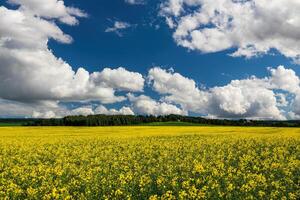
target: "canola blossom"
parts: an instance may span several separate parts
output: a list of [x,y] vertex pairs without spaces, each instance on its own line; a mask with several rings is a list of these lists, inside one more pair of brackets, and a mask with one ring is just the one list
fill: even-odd
[[300,199],[300,129],[292,128],[257,128],[235,127],[140,127],[96,127],[92,128],[78,127],[28,127],[0,128],[0,199],[152,199],[255,199]]

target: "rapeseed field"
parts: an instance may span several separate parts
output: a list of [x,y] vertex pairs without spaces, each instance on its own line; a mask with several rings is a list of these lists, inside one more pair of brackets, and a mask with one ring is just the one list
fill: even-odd
[[300,129],[292,128],[199,127],[97,127],[93,128],[61,127],[28,127],[0,128],[0,199],[152,199],[292,199],[300,199]]

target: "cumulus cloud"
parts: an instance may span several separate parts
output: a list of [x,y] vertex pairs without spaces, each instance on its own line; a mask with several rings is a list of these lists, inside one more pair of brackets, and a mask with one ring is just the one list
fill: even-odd
[[241,118],[264,119],[285,119],[280,110],[277,106],[277,100],[274,91],[268,88],[268,84],[263,80],[255,78],[243,80],[236,80],[225,86],[221,87],[216,87],[212,88],[209,92],[210,98],[208,106],[208,114],[218,117],[225,118]]
[[[83,106],[73,109],[65,109],[63,115],[63,116],[72,115],[80,115],[84,116],[101,114],[106,115],[134,115],[134,113],[131,109],[131,108],[124,106],[118,110],[118,109],[111,108],[113,109],[108,109],[104,106],[102,105],[100,105],[95,108],[94,108],[91,106]],[[53,115],[56,116],[57,116],[57,114]],[[44,113],[42,114],[46,114],[48,113]]]
[[64,1],[60,0],[48,0],[44,1],[34,0],[8,0],[8,2],[15,5],[19,5],[21,7],[19,8],[24,14],[33,15],[49,19],[57,19],[61,22],[70,25],[74,25],[78,24],[78,19],[77,21],[76,17],[87,17],[87,14],[83,11],[77,8],[72,7],[68,7],[64,5]]
[[124,68],[121,67],[117,69],[104,68],[102,72],[96,72],[91,75],[93,80],[93,82],[102,84],[107,87],[112,88],[116,88],[119,90],[134,92],[142,92],[144,87],[144,79],[142,75],[138,73],[134,72],[130,72],[128,71]]
[[90,106],[84,106],[86,107],[81,107],[74,109],[70,111],[70,115],[80,115],[84,116],[93,115],[94,113],[93,108]]
[[116,34],[120,37],[124,36],[123,35],[123,32],[121,31],[125,31],[123,30],[130,28],[132,25],[126,22],[119,21],[115,21],[112,27],[110,27],[106,28],[105,32],[112,32]]
[[34,106],[18,102],[8,101],[9,100],[0,99],[0,111],[1,115],[0,117],[27,117],[32,116],[32,115],[34,111]]
[[299,89],[300,80],[298,76],[296,74],[292,69],[287,69],[283,66],[280,66],[276,69],[269,68],[269,70],[271,73],[270,83],[276,88],[288,91],[289,92],[296,94],[300,93],[300,87]]
[[273,0],[271,4],[269,0],[240,0],[242,1],[230,0],[169,0],[161,4],[161,15],[165,17],[168,25],[174,30],[173,37],[177,44],[192,50],[198,50],[204,53],[216,52],[234,48],[237,50],[230,55],[235,56],[244,56],[249,58],[254,56],[269,53],[273,48],[285,56],[292,59],[296,62],[300,62],[300,2],[296,0],[282,1],[284,0]]
[[33,111],[32,117],[34,118],[45,119],[43,118],[47,119],[51,118],[55,118],[57,117],[55,113],[52,111],[46,111],[43,113],[44,112]]
[[134,115],[134,112],[130,109],[132,108],[128,107],[125,106],[118,110],[116,109],[108,109],[102,105],[101,105],[96,108],[94,113],[96,114],[113,115]]
[[143,95],[137,96],[131,95],[133,94],[128,94],[129,101],[132,103],[132,106],[135,113],[145,115],[156,115],[154,116],[165,115],[173,114],[182,115],[187,115],[187,112],[179,108],[175,105],[169,103],[163,102],[158,102],[153,99],[150,97]]
[[199,113],[205,112],[203,109],[205,108],[204,104],[207,104],[208,99],[204,91],[199,90],[194,80],[184,77],[178,73],[174,73],[170,71],[167,71],[158,67],[153,67],[155,68],[150,69],[148,75],[148,79],[152,84],[154,90],[160,94],[167,95],[162,99],[168,102],[174,102],[180,104],[184,110],[195,111]]
[[40,101],[32,103],[28,103],[21,102],[2,99],[0,99],[0,117],[14,117],[21,118],[25,117],[32,118],[56,118],[68,115],[69,113],[68,109],[63,106],[59,106],[59,102],[55,101]]
[[107,68],[99,72],[90,73],[82,67],[75,71],[67,62],[62,59],[56,57],[48,47],[48,41],[51,39],[64,43],[68,43],[72,42],[71,36],[64,34],[62,30],[56,24],[56,20],[70,25],[74,25],[78,23],[76,17],[83,17],[87,15],[84,12],[78,9],[71,7],[66,7],[63,1],[49,0],[43,2],[32,0],[27,1],[17,0],[11,0],[9,2],[20,6],[15,9],[9,9],[3,6],[0,7],[0,48],[0,98],[10,100],[27,102],[51,100],[70,101],[81,101],[96,100],[105,103],[110,103],[119,102],[125,100],[125,96],[117,96],[115,91],[142,91],[144,83],[142,76],[137,73],[133,73],[126,70],[124,68],[112,69]]
[[[224,86],[211,88],[204,90],[198,87],[194,80],[185,77],[180,74],[169,71],[156,67],[149,70],[148,79],[153,89],[162,96],[161,101],[169,103],[174,103],[180,105],[182,109],[191,112],[196,113],[210,117],[223,118],[238,118],[261,119],[286,119],[285,112],[279,108],[287,105],[295,115],[300,114],[299,78],[292,69],[287,69],[282,66],[275,68],[269,68],[270,76],[263,78],[258,78],[254,76],[240,80],[233,80],[228,84]],[[279,91],[279,90],[296,97],[292,101],[288,101],[285,94]]]
[[21,118],[25,117],[30,118],[59,118],[67,116],[76,115],[81,115],[85,116],[98,114],[111,115],[134,115],[134,113],[130,107],[123,106],[119,109],[113,109],[115,108],[107,109],[105,106],[101,105],[94,106],[90,105],[81,105],[74,109],[70,108],[63,104],[61,104],[57,101],[43,101],[31,103],[26,103],[15,101],[0,99],[0,117],[12,117]]

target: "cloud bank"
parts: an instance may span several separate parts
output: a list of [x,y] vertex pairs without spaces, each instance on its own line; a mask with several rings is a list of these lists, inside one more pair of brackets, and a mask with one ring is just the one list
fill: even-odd
[[[179,105],[183,110],[204,115],[208,117],[237,119],[241,118],[256,119],[272,119],[281,120],[293,118],[300,113],[300,95],[299,78],[292,69],[286,69],[283,65],[276,68],[269,68],[270,77],[258,78],[254,76],[245,79],[237,80],[233,80],[228,84],[221,87],[215,87],[204,90],[197,87],[195,81],[183,76],[179,73],[175,73],[156,67],[149,70],[148,78],[154,90],[160,94],[163,101]],[[290,97],[288,101],[286,97]]]

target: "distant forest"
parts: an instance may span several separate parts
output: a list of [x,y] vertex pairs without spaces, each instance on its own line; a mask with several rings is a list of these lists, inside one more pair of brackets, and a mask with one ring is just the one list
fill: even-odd
[[[259,126],[282,127],[300,127],[300,121],[274,121],[252,120],[247,120],[243,119],[237,120],[215,119],[208,119],[201,117],[182,116],[178,115],[156,116],[148,116],[116,115],[111,116],[105,115],[92,115],[88,116],[69,116],[59,119],[20,119],[22,120],[9,119],[14,122],[18,122],[22,125],[27,126],[120,126],[141,125],[145,125],[153,123],[175,122],[179,125],[189,123],[196,125],[209,125],[232,126]],[[0,122],[4,123],[6,119],[2,119]]]

